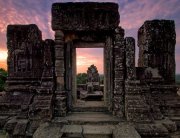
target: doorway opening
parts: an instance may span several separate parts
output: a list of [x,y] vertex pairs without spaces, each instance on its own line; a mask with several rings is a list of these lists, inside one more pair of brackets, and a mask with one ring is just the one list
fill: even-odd
[[104,77],[104,48],[76,48],[76,82],[75,80],[76,86],[76,91],[75,89],[76,95],[76,101],[75,106],[90,107],[105,106],[105,102]]

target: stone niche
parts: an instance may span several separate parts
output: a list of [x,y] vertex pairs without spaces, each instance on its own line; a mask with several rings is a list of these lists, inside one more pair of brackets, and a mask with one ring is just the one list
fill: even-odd
[[118,4],[112,3],[99,3],[88,2],[84,3],[54,3],[52,6],[52,30],[80,31],[84,30],[88,31],[107,30],[112,30],[116,28],[119,24],[119,18],[118,8]]
[[146,21],[139,30],[138,32],[138,36],[139,56],[139,62],[138,60],[139,67],[147,67],[158,68],[160,74],[163,78],[166,83],[174,83],[175,81],[175,50],[176,38],[175,25],[174,21],[170,20],[153,20],[151,21]]

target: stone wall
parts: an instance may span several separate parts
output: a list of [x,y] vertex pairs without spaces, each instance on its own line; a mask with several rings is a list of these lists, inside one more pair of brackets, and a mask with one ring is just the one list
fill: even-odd
[[126,56],[125,54],[126,60],[126,79],[134,79],[136,78],[136,74],[135,71],[136,73],[135,64],[135,39],[131,37],[126,37],[125,40],[125,44],[126,50],[125,48]]
[[42,76],[43,62],[43,48],[41,32],[38,28],[37,26],[32,24],[33,25],[9,25],[7,28],[7,39],[8,57],[7,61],[8,67],[8,72],[7,87],[6,91],[18,91],[18,90],[27,92],[32,90],[34,85],[38,85],[38,81],[41,77]]
[[124,29],[123,29],[120,27],[115,30],[115,44],[113,48],[114,64],[114,83],[113,100],[113,111],[114,115],[116,115],[120,117],[123,117],[124,115],[124,91],[125,69],[125,46],[124,33]]
[[160,75],[162,75],[166,83],[174,83],[175,81],[175,49],[176,39],[175,26],[174,21],[168,20],[153,20],[151,21],[146,21],[139,30],[138,32],[138,36],[139,56],[139,62],[138,60],[139,67],[149,67],[156,68],[156,66],[159,70]]
[[49,39],[44,41],[42,39],[41,32],[36,25],[30,24],[32,25],[9,25],[7,29],[7,36],[8,58],[8,78],[6,82],[7,86],[6,90],[7,92],[0,96],[0,117],[4,118],[0,122],[3,121],[0,124],[8,132],[10,137],[20,136],[23,137],[27,136],[31,136],[39,125],[41,120],[49,120],[52,118],[54,110],[53,104],[54,98],[54,94],[53,96],[55,85],[54,76],[54,41]]

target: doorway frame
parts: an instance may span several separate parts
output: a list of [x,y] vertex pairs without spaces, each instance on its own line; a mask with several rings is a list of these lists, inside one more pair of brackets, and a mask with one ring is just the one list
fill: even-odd
[[107,86],[112,86],[112,84],[108,84],[113,82],[109,80],[111,79],[111,77],[108,76],[111,74],[110,67],[111,67],[110,65],[108,69],[107,66],[108,65],[112,63],[106,63],[110,61],[106,59],[108,59],[110,58],[108,52],[108,47],[105,45],[108,45],[104,42],[85,42],[79,41],[74,43],[73,42],[72,49],[72,67],[72,105],[76,105],[75,104],[77,101],[77,84],[76,80],[77,66],[77,62],[76,64],[77,59],[76,52],[76,48],[103,48],[103,57],[104,79],[104,88],[103,101],[106,107],[108,107],[108,109],[111,109],[112,101],[112,91],[107,89],[110,88]]

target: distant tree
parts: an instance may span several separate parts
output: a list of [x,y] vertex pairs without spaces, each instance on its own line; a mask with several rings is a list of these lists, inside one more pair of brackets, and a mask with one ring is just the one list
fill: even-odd
[[7,71],[1,68],[0,69],[0,92],[4,90],[5,83],[7,75]]
[[85,73],[78,73],[76,77],[77,83],[78,84],[86,84],[87,78],[87,74]]
[[180,85],[180,74],[176,74],[176,83]]
[[100,84],[104,84],[104,75],[102,74],[100,74]]

